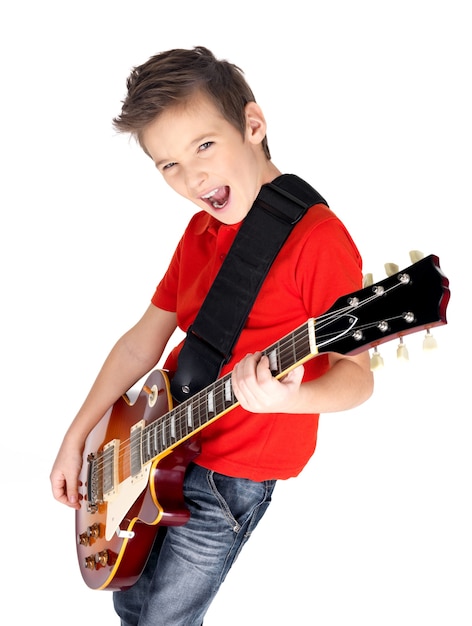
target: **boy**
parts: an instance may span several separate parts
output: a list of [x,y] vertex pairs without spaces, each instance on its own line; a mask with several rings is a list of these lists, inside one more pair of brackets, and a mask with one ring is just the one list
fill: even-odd
[[[129,590],[114,592],[114,604],[123,626],[201,626],[205,613],[237,555],[269,505],[276,481],[298,475],[314,452],[319,414],[349,409],[365,401],[372,393],[373,383],[367,351],[356,356],[322,355],[296,368],[280,381],[272,376],[267,357],[258,352],[286,335],[312,316],[321,315],[341,295],[361,288],[361,258],[345,227],[324,204],[315,204],[295,226],[269,271],[223,373],[231,372],[233,389],[240,405],[202,431],[201,452],[187,469],[184,484],[185,499],[191,515],[186,525],[168,528],[161,545],[154,548],[141,578]],[[216,59],[209,50],[199,47],[191,50],[172,50],[156,55],[132,71],[127,83],[128,90],[120,115],[114,121],[116,130],[132,133],[168,184],[200,209],[190,221],[167,270],[142,318],[114,345],[79,412],[68,429],[51,472],[52,493],[57,500],[77,510],[80,506],[77,483],[86,436],[116,400],[157,364],[176,326],[188,331],[234,239],[262,186],[282,175],[271,160],[266,135],[266,120],[240,70],[235,65]],[[180,345],[172,349],[163,367],[172,372],[176,370]]]

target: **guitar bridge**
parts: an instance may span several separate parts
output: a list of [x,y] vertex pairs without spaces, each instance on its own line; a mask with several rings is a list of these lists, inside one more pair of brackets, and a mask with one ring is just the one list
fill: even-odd
[[99,504],[103,504],[106,499],[115,493],[115,489],[117,484],[117,469],[119,445],[119,440],[115,439],[106,444],[101,452],[89,454],[87,458],[88,463],[87,478],[87,486],[88,511],[92,513],[96,512]]
[[87,510],[91,513],[96,513],[98,509],[98,504],[103,502],[103,490],[101,487],[102,483],[101,476],[102,472],[98,463],[98,458],[94,453],[90,453],[87,458],[88,465],[87,476]]

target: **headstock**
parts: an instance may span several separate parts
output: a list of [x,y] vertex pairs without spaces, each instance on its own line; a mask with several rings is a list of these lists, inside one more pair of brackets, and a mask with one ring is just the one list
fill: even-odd
[[397,352],[398,358],[407,359],[408,354],[404,341],[404,336],[422,329],[427,330],[423,348],[432,349],[436,342],[430,332],[433,327],[446,324],[446,311],[450,296],[449,281],[440,269],[438,256],[432,255],[424,258],[419,251],[412,251],[409,255],[414,264],[400,271],[397,265],[391,263],[385,264],[387,278],[374,284],[371,273],[364,276],[364,288],[341,298],[317,321],[317,338],[320,353],[330,351],[345,354],[353,354],[372,347],[371,369],[376,369],[382,365],[382,359],[378,351],[378,346],[397,337],[400,341]]
[[[423,342],[423,350],[428,351],[433,350],[437,348],[437,343],[435,338],[431,333],[430,327],[426,327],[426,333]],[[371,370],[374,371],[383,367],[383,358],[375,345],[371,357]],[[408,350],[401,334],[399,337],[399,343],[397,347],[397,358],[401,361],[408,361],[409,357]],[[399,272],[399,266],[390,262],[384,265],[387,276],[392,276]],[[412,250],[408,253],[413,264],[422,260],[424,256],[422,252],[418,250]],[[372,284],[373,280],[371,280],[372,274],[365,274],[363,284],[367,287],[369,283]],[[443,305],[447,308],[447,302]],[[448,289],[448,300],[450,293]],[[447,281],[446,286],[449,285]]]

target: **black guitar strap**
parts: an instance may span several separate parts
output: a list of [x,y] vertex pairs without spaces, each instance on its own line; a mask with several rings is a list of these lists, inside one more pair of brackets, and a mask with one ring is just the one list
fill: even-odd
[[178,402],[184,401],[217,379],[222,366],[230,359],[233,348],[239,336],[259,290],[272,263],[295,225],[312,205],[319,203],[327,204],[320,194],[307,183],[295,175],[285,173],[262,187],[243,223],[193,323],[189,329],[178,359],[178,368],[171,381],[171,393]]

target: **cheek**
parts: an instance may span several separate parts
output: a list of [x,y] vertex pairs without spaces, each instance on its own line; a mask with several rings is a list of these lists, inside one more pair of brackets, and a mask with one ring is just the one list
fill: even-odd
[[189,195],[186,184],[178,177],[163,177],[166,183],[175,193],[196,205],[200,210],[202,209],[206,210],[207,209],[206,205],[202,201],[202,205],[196,201],[193,196]]
[[180,177],[176,175],[172,174],[167,175],[163,174],[163,178],[167,185],[177,193],[182,196],[187,197],[186,192],[186,187]]

